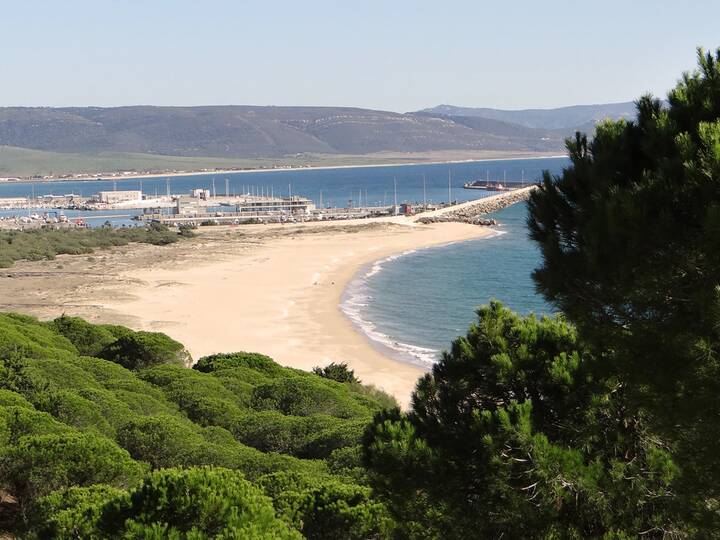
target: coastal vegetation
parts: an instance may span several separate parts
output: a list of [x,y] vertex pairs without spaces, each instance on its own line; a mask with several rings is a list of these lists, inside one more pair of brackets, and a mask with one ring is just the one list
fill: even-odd
[[194,363],[180,343],[166,336],[64,317],[44,322],[20,314],[0,314],[0,527],[26,538],[237,538],[400,539],[541,538],[545,539],[714,538],[720,529],[720,101],[720,53],[699,53],[699,70],[685,75],[664,103],[646,96],[638,101],[638,120],[602,123],[591,141],[580,135],[568,143],[571,163],[559,177],[548,176],[530,198],[528,224],[543,260],[533,276],[540,292],[561,311],[554,317],[519,316],[495,301],[477,311],[477,319],[416,385],[409,410],[401,411],[390,396],[359,382],[348,365],[335,363],[306,372],[282,366],[263,354],[244,352],[210,355]]
[[396,403],[390,396],[355,381],[344,383],[279,365],[266,356],[246,352],[201,358],[193,369],[184,366],[191,360],[180,344],[161,334],[138,332],[112,325],[95,325],[66,316],[45,323],[24,315],[0,314],[0,493],[3,501],[0,511],[5,527],[29,538],[179,537],[299,538],[301,533],[314,538],[361,538],[386,536],[391,523],[384,504],[373,498],[360,462],[362,433],[374,414]]
[[15,231],[0,230],[0,268],[12,266],[17,260],[33,260],[54,259],[57,255],[72,254],[86,254],[93,253],[95,249],[109,248],[134,243],[144,243],[156,245],[165,245],[177,242],[180,238],[191,237],[195,234],[189,228],[184,228],[178,233],[172,231],[165,225],[153,223],[146,227],[115,227],[107,226],[96,228],[77,228],[59,229],[45,228]]

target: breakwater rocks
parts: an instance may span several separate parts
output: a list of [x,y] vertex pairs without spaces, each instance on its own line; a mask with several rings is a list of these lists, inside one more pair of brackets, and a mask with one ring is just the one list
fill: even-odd
[[497,225],[496,220],[482,217],[486,214],[498,211],[513,204],[527,200],[530,194],[537,186],[523,188],[448,207],[419,216],[417,222],[426,224],[444,222],[459,222],[487,226]]
[[433,216],[421,217],[416,221],[423,224],[450,222],[460,222],[484,226],[488,226],[497,225],[497,221],[493,219],[488,219],[481,216],[471,217],[462,217],[454,215],[441,215],[439,216]]

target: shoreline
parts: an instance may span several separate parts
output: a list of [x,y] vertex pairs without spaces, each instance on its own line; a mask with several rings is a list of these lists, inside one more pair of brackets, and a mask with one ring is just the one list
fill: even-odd
[[[381,332],[373,321],[364,318],[362,307],[358,302],[363,294],[359,291],[368,284],[368,279],[383,270],[385,263],[391,263],[400,258],[422,251],[434,250],[461,243],[470,243],[497,237],[503,235],[505,231],[493,229],[488,229],[489,233],[478,238],[472,238],[452,241],[444,243],[418,247],[375,260],[360,266],[354,276],[346,285],[341,298],[340,308],[343,314],[351,323],[357,332],[364,336],[373,348],[389,358],[398,362],[414,365],[424,370],[429,370],[436,361],[442,350],[429,349],[416,344],[393,341],[391,337]],[[450,346],[449,341],[446,346]]]
[[0,284],[7,293],[0,302],[0,311],[17,311],[47,319],[66,313],[96,322],[123,324],[137,330],[160,331],[185,344],[195,360],[208,354],[243,350],[265,353],[283,365],[306,370],[332,362],[345,362],[365,384],[372,384],[395,396],[402,407],[407,407],[416,382],[427,370],[382,354],[342,311],[341,302],[346,289],[362,267],[397,253],[492,236],[492,229],[460,223],[418,224],[404,218],[379,218],[371,223],[309,223],[291,227],[256,225],[217,229],[165,248],[137,245],[89,256],[63,256],[53,261],[20,263],[0,275]]
[[[395,396],[401,406],[406,407],[417,380],[428,369],[385,355],[367,336],[358,330],[342,309],[342,298],[347,288],[362,267],[397,253],[489,236],[490,231],[476,226],[455,223],[429,227],[402,225],[391,234],[384,230],[368,230],[351,233],[322,232],[317,235],[280,239],[260,248],[241,269],[237,267],[238,259],[212,263],[196,269],[136,271],[124,275],[131,280],[140,279],[152,287],[166,287],[164,295],[106,305],[112,310],[130,316],[143,313],[138,322],[145,329],[164,332],[185,344],[195,359],[209,354],[246,350],[266,354],[283,365],[307,370],[333,362],[346,362],[364,383],[376,386]],[[183,314],[182,306],[194,306]],[[205,279],[212,274],[213,282]]]
[[116,173],[93,173],[101,176],[86,175],[72,178],[45,178],[31,179],[23,177],[18,180],[0,180],[0,185],[12,184],[57,183],[70,182],[115,181],[158,178],[167,178],[208,175],[279,172],[294,172],[310,170],[324,170],[407,166],[476,163],[495,161],[529,160],[542,159],[554,159],[568,157],[564,155],[546,155],[542,154],[531,156],[519,153],[517,157],[475,158],[448,160],[440,160],[385,163],[349,165],[290,166],[273,168],[254,168],[188,171],[178,172],[128,174],[117,176],[111,176]]

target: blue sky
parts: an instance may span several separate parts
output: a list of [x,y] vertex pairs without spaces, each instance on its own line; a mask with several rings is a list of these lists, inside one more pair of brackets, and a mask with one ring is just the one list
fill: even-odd
[[296,1],[156,0],[5,0],[0,6],[0,106],[130,105],[135,104],[176,105],[225,104],[359,106],[404,112],[443,103],[516,109],[631,100],[648,91],[663,96],[684,70],[694,68],[696,46],[720,47],[720,0],[531,1],[315,0]]

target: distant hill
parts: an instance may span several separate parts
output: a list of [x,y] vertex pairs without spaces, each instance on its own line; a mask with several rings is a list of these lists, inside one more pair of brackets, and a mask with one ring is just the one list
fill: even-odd
[[554,130],[574,130],[580,128],[585,130],[599,121],[607,118],[616,119],[624,118],[631,119],[635,117],[636,113],[634,102],[572,106],[550,109],[505,110],[488,108],[478,108],[458,107],[450,105],[440,105],[420,112],[428,114],[455,117],[478,117],[512,123],[531,128]]
[[269,165],[295,160],[316,163],[315,157],[351,156],[376,159],[381,154],[423,155],[452,152],[479,155],[498,153],[518,155],[560,153],[565,152],[564,141],[577,128],[592,133],[596,121],[605,117],[629,117],[634,115],[633,104],[617,104],[570,107],[548,110],[507,111],[465,108],[443,105],[422,111],[404,114],[384,111],[343,107],[208,106],[198,107],[172,107],[138,106],[107,108],[87,107],[57,108],[0,108],[0,173],[7,175],[24,172],[115,170],[146,168],[226,167],[240,160],[268,160]]
[[214,107],[162,107],[139,106],[112,108],[0,108],[0,145],[53,152],[90,153],[111,152],[232,158],[285,156],[300,153],[333,154],[365,154],[379,152],[419,152],[445,150],[558,151],[563,149],[562,136],[501,121],[495,122],[478,120],[471,115],[455,118],[426,112],[405,114],[354,108],[218,106]]

